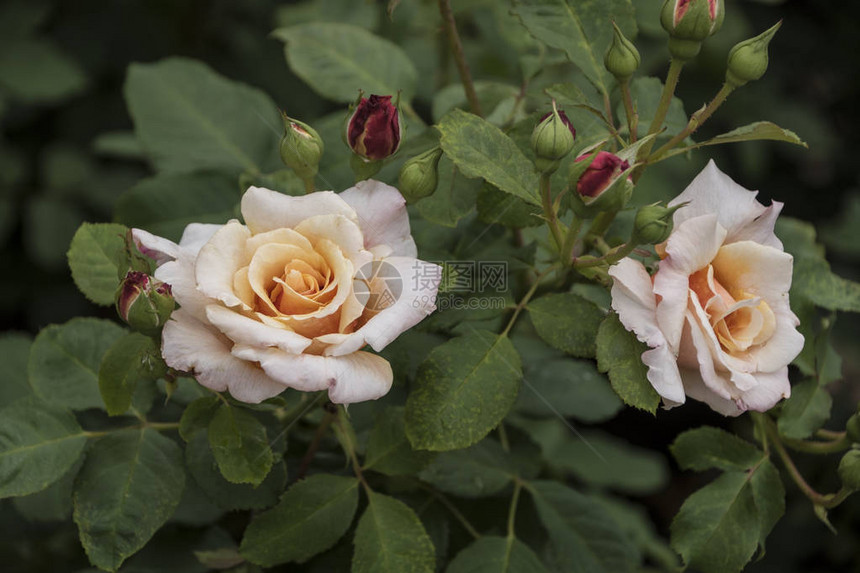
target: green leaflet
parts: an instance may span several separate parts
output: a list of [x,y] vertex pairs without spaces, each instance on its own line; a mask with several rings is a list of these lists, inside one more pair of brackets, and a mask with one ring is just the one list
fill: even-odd
[[366,94],[393,95],[400,91],[404,102],[410,102],[415,92],[417,72],[409,59],[400,47],[361,28],[350,24],[327,22],[314,22],[286,28],[279,28],[273,32],[273,36],[286,43],[285,50],[288,64],[293,71],[323,97],[344,103],[355,101],[360,89]]
[[613,34],[609,20],[614,20],[628,38],[635,38],[636,26],[631,0],[515,0],[514,11],[528,31],[538,40],[550,46],[565,51],[568,57],[601,92],[608,95],[612,79],[603,66],[603,58],[611,42]]
[[172,514],[180,500],[185,483],[181,449],[170,439],[151,429],[130,429],[111,433],[95,442],[89,451],[74,488],[74,519],[78,526],[82,544],[91,562],[98,567],[115,572],[126,558],[141,549]]
[[82,454],[86,441],[85,434],[71,412],[65,409],[47,404],[34,397],[25,397],[0,411],[0,498],[27,495],[43,490],[63,476]]
[[534,326],[541,338],[553,347],[575,356],[585,358],[593,357],[596,350],[595,342],[599,328],[605,315],[595,304],[573,293],[559,293],[544,296],[531,301],[527,307]]
[[392,407],[387,409],[378,416],[370,434],[368,441],[363,470],[371,469],[378,472],[390,475],[414,474],[422,469],[435,458],[435,454],[427,451],[413,450],[406,435],[405,429],[404,408],[400,407]]
[[73,238],[67,255],[72,277],[77,287],[88,299],[97,304],[108,306],[113,305],[120,280],[120,271],[124,271],[127,264],[125,237],[128,230],[124,225],[101,223],[95,224],[84,223],[78,229]]
[[92,408],[100,408],[104,406],[99,390],[98,374],[104,354],[127,331],[111,321],[92,318],[75,318],[62,325],[52,325],[42,330],[36,338],[31,349],[28,368],[30,384],[36,395],[53,404],[77,410]]
[[236,173],[248,170],[266,172],[281,168],[276,145],[284,126],[275,105],[264,92],[222,77],[201,62],[182,58],[169,58],[152,64],[132,64],[129,68],[124,90],[127,104],[135,125],[135,134],[159,171],[174,173],[208,170]]
[[480,177],[502,190],[536,206],[541,204],[538,195],[538,176],[532,163],[519,149],[513,140],[495,126],[477,116],[455,108],[443,117],[436,127],[441,133],[441,146],[446,155],[466,177]]
[[682,433],[678,436],[670,447],[671,451],[681,468],[686,469],[701,471],[711,468],[716,468],[724,470],[746,470],[755,466],[762,459],[762,452],[754,445],[733,434],[718,428],[707,426],[703,426]]
[[516,399],[522,374],[519,356],[508,338],[483,331],[475,331],[469,334],[453,339],[435,348],[419,368],[417,379],[406,403],[406,433],[414,448],[440,451],[466,447],[480,440],[504,418]]
[[547,573],[546,569],[532,549],[516,538],[510,538],[491,536],[484,536],[477,540],[457,554],[446,570],[447,573]]
[[358,505],[358,480],[351,477],[342,477],[319,473],[299,482],[289,489],[276,507],[254,517],[245,532],[240,550],[242,555],[251,562],[266,566],[289,562],[301,563],[334,545],[344,534],[349,527]]
[[641,361],[641,354],[648,349],[645,344],[638,341],[633,333],[626,330],[616,315],[612,313],[603,321],[598,331],[596,343],[596,352],[599,371],[608,373],[612,387],[626,404],[655,414],[660,401],[660,397],[647,379],[647,368]]
[[713,482],[694,493],[684,503],[671,526],[671,540],[673,548],[681,554],[688,567],[700,570],[704,573],[727,573],[741,570],[752,557],[758,547],[763,545],[766,537],[784,511],[784,490],[777,471],[768,459],[761,459],[757,465],[745,472],[732,471],[724,473]]
[[269,444],[265,426],[248,411],[223,404],[213,416],[208,427],[208,436],[212,452],[224,478],[233,483],[247,483],[257,486],[261,484],[271,470],[274,460],[274,455]]
[[397,499],[368,490],[368,505],[358,523],[354,540],[355,549],[351,569],[352,573],[433,573],[435,564],[434,547],[419,519],[409,507]]
[[618,528],[615,522],[598,502],[572,489],[552,481],[535,481],[527,484],[526,488],[532,495],[540,518],[550,538],[553,559],[560,570],[571,573],[619,573],[632,572],[639,561],[638,553]]

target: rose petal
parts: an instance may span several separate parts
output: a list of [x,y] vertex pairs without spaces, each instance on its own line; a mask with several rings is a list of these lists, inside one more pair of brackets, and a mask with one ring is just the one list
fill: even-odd
[[690,219],[675,228],[666,245],[666,258],[660,262],[658,271],[654,277],[653,291],[662,298],[657,307],[657,322],[672,350],[677,353],[683,327],[685,313],[689,296],[689,276],[693,273],[711,262],[722,244],[726,234],[725,230],[717,221],[716,215],[710,214]]
[[373,256],[364,247],[364,238],[358,224],[348,218],[341,215],[319,215],[306,219],[295,227],[295,231],[306,237],[315,244],[322,240],[329,241],[334,244],[352,261],[356,268],[370,261]]
[[232,396],[241,401],[251,403],[258,403],[279,394],[286,388],[282,385],[271,379],[257,366],[234,357],[230,352],[230,342],[212,329],[180,309],[174,312],[162,331],[162,354],[167,364],[178,370],[192,372],[199,383],[215,391],[229,390]]
[[293,197],[267,189],[251,186],[243,196],[241,203],[241,211],[245,221],[252,233],[256,234],[281,228],[294,228],[301,222],[313,216],[338,214],[358,223],[358,218],[353,209],[336,194],[330,191],[322,191],[302,196]]
[[715,411],[725,416],[737,416],[743,413],[745,410],[740,409],[735,401],[721,397],[712,391],[704,382],[700,373],[696,370],[682,369],[681,373],[684,384],[685,391],[688,396],[694,399],[705,403]]
[[799,320],[790,309],[787,302],[783,305],[775,305],[771,307],[776,319],[776,326],[772,337],[758,348],[752,352],[758,372],[774,372],[794,360],[804,347],[804,336],[796,330]]
[[791,389],[788,374],[788,367],[785,366],[774,372],[760,372],[755,375],[758,382],[754,387],[742,394],[741,399],[741,407],[750,410],[764,412],[771,408],[782,399],[790,397]]
[[263,349],[236,344],[233,349],[234,355],[245,360],[257,362],[270,377],[289,387],[302,391],[316,391],[328,389],[330,399],[336,403],[351,403],[375,399],[387,393],[393,381],[393,374],[390,365],[381,357],[364,352],[357,352],[344,356],[322,356],[309,354],[293,355],[274,349]]
[[168,261],[157,268],[154,273],[155,278],[170,285],[172,290],[172,294],[178,304],[189,314],[199,320],[205,320],[205,306],[214,302],[198,291],[194,272],[194,260],[193,255],[181,249],[178,259],[174,261]]
[[354,209],[359,218],[359,223],[365,239],[364,245],[368,250],[382,244],[392,248],[390,255],[416,258],[417,248],[411,235],[409,219],[405,200],[397,189],[376,180],[367,180],[358,183],[353,187],[342,192],[339,196]]
[[279,324],[278,327],[268,325],[218,305],[208,305],[205,310],[206,316],[210,323],[236,343],[264,347],[276,347],[284,351],[296,354],[300,354],[311,344],[311,340],[292,331]]
[[648,367],[647,378],[656,391],[663,399],[664,407],[668,409],[684,403],[686,399],[683,384],[675,356],[665,344],[643,353],[641,357],[643,363]]
[[726,242],[755,238],[758,242],[779,248],[783,246],[773,233],[773,224],[781,206],[772,206],[770,212],[756,200],[757,191],[750,191],[739,185],[717,167],[712,159],[683,192],[669,203],[670,207],[686,201],[690,203],[676,212],[673,218],[676,227],[687,220],[707,214],[716,214],[721,226],[727,230]]
[[209,241],[214,234],[224,226],[219,224],[212,224],[190,223],[184,230],[179,243],[179,246],[196,255],[205,243]]
[[206,244],[200,249],[195,264],[195,276],[198,288],[204,295],[220,301],[229,306],[245,306],[242,301],[233,291],[233,281],[236,271],[248,264],[245,255],[245,242],[250,236],[250,231],[236,220],[231,220],[214,234]]
[[742,241],[725,245],[720,248],[712,262],[716,279],[723,285],[732,290],[732,294],[738,299],[743,292],[763,297],[767,303],[783,298],[787,298],[792,279],[793,256],[781,250],[749,241]]
[[[400,278],[401,293],[392,305],[379,312],[352,334],[334,334],[317,337],[317,340],[332,345],[325,350],[325,355],[338,356],[352,352],[368,343],[376,352],[380,351],[402,333],[415,325],[435,310],[435,302],[442,270],[438,265],[406,257],[391,257],[381,262],[390,265]],[[433,282],[428,277],[436,277]]]
[[180,247],[174,242],[162,237],[154,235],[142,229],[134,228],[132,231],[132,237],[142,254],[155,260],[157,265],[161,265],[170,260],[177,258],[179,253]]
[[635,333],[638,339],[653,348],[666,344],[666,339],[656,324],[656,298],[653,292],[651,279],[642,263],[630,258],[626,258],[609,268],[609,275],[614,279],[611,291],[612,307],[618,314],[620,320],[626,329]]

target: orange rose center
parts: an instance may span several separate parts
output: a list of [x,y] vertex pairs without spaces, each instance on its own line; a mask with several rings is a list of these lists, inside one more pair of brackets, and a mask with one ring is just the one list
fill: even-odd
[[765,301],[751,293],[734,288],[729,284],[724,285],[714,267],[710,264],[689,276],[689,287],[704,310],[723,350],[730,354],[740,354],[752,347],[763,343],[770,339],[774,332],[776,323],[774,313]]

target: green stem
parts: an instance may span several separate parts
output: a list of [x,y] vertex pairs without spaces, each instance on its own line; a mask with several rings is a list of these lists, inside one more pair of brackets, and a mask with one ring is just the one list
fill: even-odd
[[529,289],[514,309],[514,312],[505,328],[501,333],[500,336],[507,336],[520,314],[535,293],[540,283],[541,279],[554,270],[557,266],[553,265],[537,275],[536,279],[532,284]]
[[617,214],[616,211],[605,211],[598,214],[593,221],[588,230],[585,237],[586,247],[589,247],[594,241],[594,237],[602,237],[611,224]]
[[551,193],[551,182],[549,174],[543,173],[540,177],[540,191],[544,215],[547,221],[553,237],[555,241],[557,248],[561,251],[564,242],[554,207],[553,208]]
[[305,454],[297,471],[296,477],[296,481],[300,480],[305,476],[316,453],[328,429],[337,416],[337,410],[327,411],[312,440]]
[[428,492],[447,509],[451,512],[451,513],[469,534],[476,540],[481,538],[481,534],[476,529],[451,501],[447,499],[447,497],[430,486],[419,481],[419,486],[423,489]]
[[508,453],[510,452],[510,446],[506,431],[504,425],[503,420],[498,427],[498,431],[500,443],[504,451]]
[[681,71],[686,62],[673,58],[671,61],[666,80],[656,112],[648,131],[648,135],[656,133],[660,130],[670,107],[672,98],[676,90]]
[[[667,77],[655,115],[649,127],[648,136],[659,132],[664,122],[671,104],[672,98],[676,90],[680,75],[685,62],[672,57],[667,75]],[[644,162],[644,158],[648,157],[656,140],[652,140],[642,145],[637,154],[636,162],[642,164],[634,170],[631,176],[634,183],[638,181],[647,166]]]
[[630,88],[630,82],[629,78],[625,78],[620,81],[620,87],[627,120],[629,135],[629,140],[631,144],[636,142],[638,138],[638,115],[634,110]]
[[802,493],[815,505],[827,508],[831,508],[841,503],[847,497],[847,493],[841,491],[834,494],[821,494],[811,487],[806,481],[794,463],[785,447],[773,421],[764,414],[754,412],[753,417],[762,419],[761,423],[766,432],[767,436],[773,445],[789,474]]
[[474,85],[470,70],[466,60],[451,7],[450,0],[439,0],[438,3],[440,12],[449,41],[450,50],[454,57],[464,90],[472,113],[478,116],[483,116],[480,104]]
[[686,128],[677,134],[648,158],[649,162],[655,162],[659,160],[660,156],[672,149],[692,134],[703,124],[707,121],[716,110],[720,107],[735,88],[728,83],[724,83],[720,90],[707,106],[693,114],[690,119]]
[[841,439],[830,441],[810,441],[793,439],[784,437],[782,438],[785,445],[794,450],[801,452],[819,454],[824,454],[837,453],[845,450],[851,447],[852,441],[844,435]]
[[563,265],[567,266],[571,265],[574,257],[574,252],[576,241],[582,226],[582,220],[575,216],[570,227],[567,231],[561,251],[561,261]]
[[304,178],[305,194],[309,194],[313,193],[315,189],[315,184],[314,179],[315,178],[312,177],[305,179]]
[[510,540],[515,538],[515,521],[518,505],[519,498],[522,487],[520,480],[519,479],[515,481],[513,493],[509,511],[507,530],[507,538]]
[[584,269],[603,265],[610,266],[631,254],[635,249],[637,245],[633,243],[626,243],[614,248],[601,257],[582,261],[574,261],[573,266],[577,269]]
[[181,424],[177,422],[146,422],[142,427],[161,431],[162,430],[178,430]]
[[336,425],[338,425],[345,439],[339,440],[351,463],[355,475],[369,495],[372,491],[365,479],[361,469],[361,465],[356,454],[354,445],[349,437],[354,435],[352,428],[347,416],[341,415],[336,416]]

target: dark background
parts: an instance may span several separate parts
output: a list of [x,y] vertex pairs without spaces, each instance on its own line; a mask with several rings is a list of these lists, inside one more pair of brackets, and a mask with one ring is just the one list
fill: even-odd
[[[121,91],[129,62],[150,62],[175,54],[201,59],[227,77],[262,88],[295,117],[313,118],[338,108],[316,96],[287,69],[281,44],[267,35],[283,21],[279,3],[267,0],[76,0],[36,1],[0,3],[0,69],[19,75],[0,77],[0,320],[3,329],[35,333],[44,326],[86,314],[111,316],[114,312],[90,305],[72,284],[64,258],[69,240],[81,221],[110,221],[113,200],[151,170],[144,162],[104,155],[98,141],[106,133],[132,129]],[[752,121],[769,120],[793,131],[810,144],[808,150],[776,142],[747,143],[709,152],[726,172],[749,188],[761,190],[760,198],[785,202],[784,214],[814,222],[836,273],[860,280],[860,191],[858,185],[858,75],[860,3],[811,0],[729,1],[724,29],[706,43],[701,57],[686,68],[677,92],[690,114],[711,98],[722,81],[726,53],[735,42],[761,32],[781,18],[784,25],[772,43],[770,67],[764,79],[738,90],[698,135],[715,135]],[[811,507],[788,482],[788,512],[769,539],[767,559],[749,567],[749,571],[857,572],[859,501],[853,498],[830,516],[841,534],[837,538],[812,517]],[[0,555],[15,555],[12,571],[58,571],[87,565],[70,525],[24,525],[7,503],[0,506]],[[726,420],[695,403],[660,415],[656,418],[627,410],[605,427],[635,442],[662,451],[682,429],[706,423],[747,431],[748,420]],[[827,427],[840,430],[859,400],[858,320],[845,314],[837,322],[835,344],[843,355],[844,382],[834,384],[834,417]],[[676,471],[670,489],[645,501],[658,528],[665,535],[672,517],[686,496],[712,476]],[[643,73],[665,76],[665,37],[654,19],[652,26],[642,28],[637,44],[643,53]],[[65,63],[56,71],[52,59],[39,69],[17,70],[8,62],[11,51],[35,44],[53,50]],[[839,457],[800,458],[799,463],[819,492],[837,489],[834,469]],[[646,186],[688,181],[707,158],[702,153],[689,161],[678,157]],[[481,27],[471,26],[466,12],[461,23],[466,40],[480,42]],[[660,0],[632,0],[639,11],[656,13]],[[428,101],[417,101],[416,109],[430,122]],[[392,31],[382,17],[377,32]],[[40,86],[35,76],[49,78],[48,87]]]

